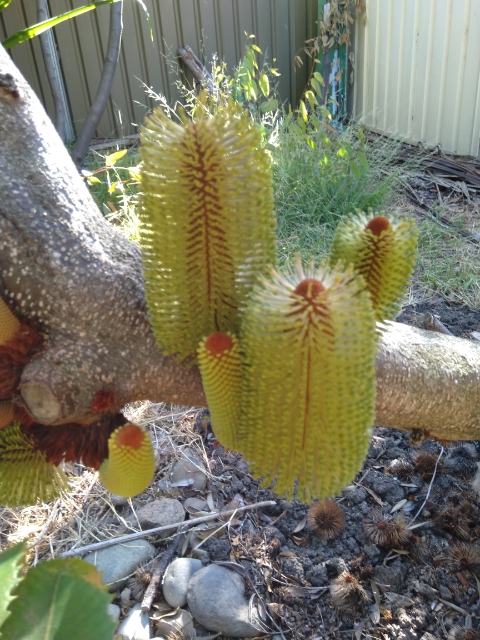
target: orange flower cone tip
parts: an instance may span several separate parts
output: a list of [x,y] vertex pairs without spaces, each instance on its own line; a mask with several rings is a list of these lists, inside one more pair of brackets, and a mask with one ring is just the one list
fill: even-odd
[[125,497],[132,497],[144,491],[152,481],[155,468],[155,459],[152,444],[147,432],[142,427],[129,423],[113,431],[108,443],[109,457],[102,464],[99,470],[100,479],[107,490],[117,495]]
[[0,298],[0,346],[4,344],[9,340],[13,338],[15,334],[20,328],[20,323],[19,321],[2,298]]
[[387,230],[391,225],[390,221],[384,216],[376,216],[369,221],[365,226],[365,230],[369,230],[377,237],[379,237],[381,233]]
[[0,401],[0,429],[10,425],[14,419],[14,408],[13,404],[9,399],[4,401]]
[[198,360],[207,402],[210,410],[212,426],[215,434],[221,444],[230,449],[237,450],[237,441],[236,434],[238,427],[238,414],[240,402],[241,378],[241,360],[238,340],[234,335],[221,332],[214,332],[208,338],[201,341],[198,350]]

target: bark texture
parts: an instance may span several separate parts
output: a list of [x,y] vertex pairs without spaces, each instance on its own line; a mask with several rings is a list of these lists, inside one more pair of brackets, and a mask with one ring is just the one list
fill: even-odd
[[[0,48],[0,294],[6,298],[14,311],[27,319],[36,321],[47,337],[40,350],[23,370],[20,383],[21,401],[38,423],[58,425],[73,422],[87,424],[97,421],[101,415],[99,397],[109,397],[112,403],[108,410],[115,414],[128,402],[145,399],[201,406],[205,401],[197,368],[177,364],[173,358],[163,356],[155,343],[147,317],[139,248],[104,221],[37,99],[4,50]],[[390,322],[384,329],[377,364],[377,423],[394,428],[423,430],[444,440],[480,439],[480,344]]]

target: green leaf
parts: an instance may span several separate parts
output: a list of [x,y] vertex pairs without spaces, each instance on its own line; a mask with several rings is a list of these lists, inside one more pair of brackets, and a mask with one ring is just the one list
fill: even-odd
[[261,54],[262,54],[262,51],[257,45],[253,44],[251,46],[253,50]]
[[15,45],[19,44],[36,36],[64,21],[82,14],[101,6],[114,3],[123,0],[102,0],[100,1],[91,3],[65,13],[17,32],[5,40],[2,44],[7,49]]
[[303,100],[300,100],[300,111],[304,122],[307,123],[308,121],[308,113],[305,104]]
[[357,159],[359,160],[360,164],[365,171],[369,171],[369,165],[368,161],[364,152],[358,150],[357,155]]
[[312,78],[310,83],[312,88],[315,92],[317,95],[321,96],[322,94],[322,89],[320,85],[315,78]]
[[323,88],[326,85],[322,76],[319,72],[314,72],[313,77]]
[[101,183],[100,179],[94,176],[88,176],[87,179],[89,183],[94,184]]
[[146,15],[147,21],[149,25],[150,29],[150,37],[152,42],[154,42],[152,24],[151,22],[149,13],[145,4],[143,0],[137,0],[137,1],[143,9]]
[[127,154],[127,150],[126,149],[124,150],[118,151],[106,156],[105,161],[106,166],[111,167],[115,165],[117,161]]
[[7,549],[0,554],[0,628],[10,614],[10,611],[7,611],[8,605],[15,599],[11,594],[13,590],[21,580],[20,573],[25,562],[26,550],[26,542],[21,542]]
[[262,72],[259,77],[258,82],[260,89],[265,97],[268,97],[269,93],[270,93],[269,80],[267,75],[263,72]]
[[317,102],[316,98],[314,94],[311,90],[307,90],[309,91],[306,91],[305,96],[307,99],[309,103],[312,110],[314,109]]
[[362,173],[359,166],[358,165],[354,160],[350,160],[349,165],[352,172],[355,177],[355,178],[360,179],[362,174]]
[[100,575],[94,566],[79,559],[67,560],[54,560],[42,563],[30,570],[25,579],[21,581],[15,591],[16,597],[10,607],[11,614],[2,627],[2,640],[90,640],[112,640],[115,624],[108,615],[107,608],[113,597],[102,585]]
[[278,104],[278,100],[276,99],[271,99],[270,101],[264,102],[260,105],[260,110],[264,113],[270,112],[275,110],[277,108]]
[[12,0],[0,0],[0,12],[4,9],[10,4]]

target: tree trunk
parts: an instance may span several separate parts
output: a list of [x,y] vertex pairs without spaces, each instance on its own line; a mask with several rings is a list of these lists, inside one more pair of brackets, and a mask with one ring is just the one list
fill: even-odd
[[[171,357],[165,357],[156,345],[147,319],[140,250],[104,220],[40,104],[4,50],[0,47],[0,265],[0,293],[17,313],[38,323],[48,337],[40,351],[24,368],[19,387],[22,402],[37,422],[55,425],[76,422],[87,424],[98,420],[100,415],[93,405],[99,391],[111,393],[114,399],[110,411],[117,412],[128,402],[145,399],[201,406],[205,401],[197,368],[179,364]],[[389,322],[384,331],[377,360],[377,423],[394,428],[419,429],[446,440],[480,439],[480,344]]]
[[[39,36],[46,72],[50,86],[55,108],[55,128],[62,142],[65,142],[65,123],[66,119],[65,106],[62,94],[62,89],[58,75],[58,70],[57,66],[52,58],[52,51],[49,45],[49,39],[53,37],[51,32],[44,32]],[[50,17],[47,4],[47,0],[37,0],[37,19],[38,23],[45,21]]]
[[72,151],[72,156],[77,166],[82,164],[87,154],[89,146],[104,112],[110,96],[120,51],[121,38],[123,27],[123,1],[111,4],[110,11],[110,26],[106,57],[98,90],[94,101],[83,125],[82,130],[76,141]]

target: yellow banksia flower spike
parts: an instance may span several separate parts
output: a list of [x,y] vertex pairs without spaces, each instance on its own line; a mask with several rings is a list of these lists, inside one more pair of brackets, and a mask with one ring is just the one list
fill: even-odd
[[337,226],[330,253],[330,260],[333,265],[340,261],[347,265],[352,264],[354,268],[364,279],[371,296],[377,320],[393,320],[399,312],[403,295],[414,268],[417,244],[417,232],[414,226],[414,221],[404,218],[394,219],[384,215],[374,215],[370,209],[367,215],[361,212],[342,220]]
[[238,333],[240,323],[240,313],[253,286],[262,274],[267,274],[275,260],[276,246],[272,186],[268,153],[259,147],[263,135],[238,104],[226,103],[219,106],[214,115],[209,114],[207,109],[197,108],[195,121],[180,125],[172,121],[159,109],[147,118],[141,134],[140,154],[143,162],[140,201],[141,239],[147,303],[152,327],[157,343],[168,353],[177,353],[181,359],[196,354],[198,344],[203,337],[217,331]]
[[10,425],[0,430],[0,505],[5,506],[23,506],[35,504],[37,499],[44,501],[56,499],[69,489],[66,475],[56,466],[46,461],[45,454],[35,449],[35,443],[21,428],[19,422],[14,422]]
[[10,309],[4,300],[0,296],[0,346],[4,345],[9,340],[13,338],[15,334],[20,328],[20,322]]
[[119,496],[130,497],[137,495],[146,489],[153,479],[155,468],[155,460],[153,448],[150,438],[145,429],[134,424],[127,423],[114,431],[109,438],[108,445],[109,457],[101,465],[99,471],[100,480],[107,490]]
[[376,349],[375,317],[369,296],[361,280],[351,268],[344,272],[326,267],[317,269],[311,263],[305,271],[298,261],[296,270],[283,275],[276,273],[256,287],[247,308],[242,331],[242,348],[244,353],[243,414],[239,435],[243,456],[251,462],[254,475],[265,476],[266,485],[276,480],[275,491],[280,495],[292,496],[297,481],[299,499],[327,498],[339,493],[340,489],[350,483],[361,468],[368,450],[374,416],[375,385],[374,364]]
[[0,401],[0,430],[10,425],[14,420],[14,408],[13,403],[9,400]]
[[239,410],[241,399],[241,383],[242,365],[240,349],[238,340],[234,335],[229,333],[215,332],[201,342],[198,349],[198,361],[211,418],[213,430],[220,443],[229,449],[238,450],[237,434]]

